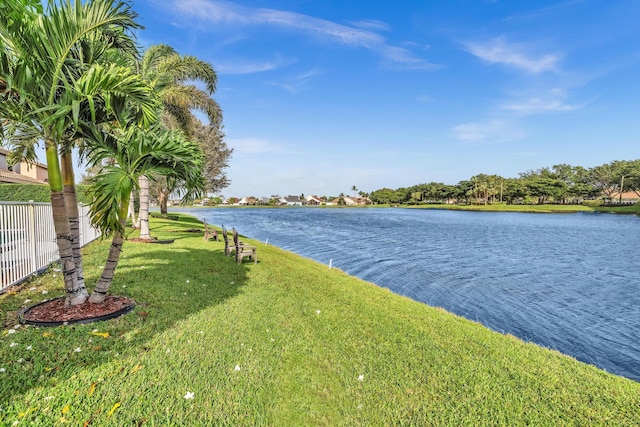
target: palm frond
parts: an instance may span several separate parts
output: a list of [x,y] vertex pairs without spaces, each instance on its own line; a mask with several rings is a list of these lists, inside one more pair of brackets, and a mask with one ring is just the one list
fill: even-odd
[[205,92],[192,85],[174,85],[168,89],[161,95],[165,108],[175,111],[186,111],[193,109],[200,111],[206,114],[209,120],[212,125],[219,124],[222,120],[222,111],[218,103]]
[[215,92],[217,83],[217,74],[211,65],[204,61],[192,56],[186,56],[173,55],[167,57],[158,67],[158,71],[170,74],[174,79],[175,83],[181,84],[187,82],[196,80],[204,83],[210,95]]

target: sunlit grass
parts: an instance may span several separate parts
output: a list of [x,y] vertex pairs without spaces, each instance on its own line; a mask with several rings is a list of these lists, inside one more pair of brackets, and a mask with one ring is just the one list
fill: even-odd
[[[244,238],[248,243],[257,245],[260,262],[238,265],[224,256],[222,242],[204,242],[201,234],[186,231],[203,226],[190,217],[181,215],[179,221],[152,218],[152,234],[160,239],[176,239],[172,245],[125,243],[123,257],[110,292],[132,297],[139,303],[132,313],[106,322],[54,328],[15,327],[17,309],[61,294],[62,284],[59,273],[52,271],[23,285],[18,293],[0,296],[4,328],[0,338],[0,425],[77,425],[106,426],[134,425],[325,426],[358,425],[637,425],[640,421],[640,385],[515,338],[495,333],[473,322],[408,299],[302,257]],[[84,250],[88,284],[96,283],[109,243],[96,241]],[[243,224],[227,224],[241,230]]]

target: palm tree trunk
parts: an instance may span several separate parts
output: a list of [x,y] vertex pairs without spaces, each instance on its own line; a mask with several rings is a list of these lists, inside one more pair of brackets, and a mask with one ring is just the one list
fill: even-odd
[[160,208],[160,213],[164,215],[166,215],[168,212],[167,206],[169,194],[169,190],[167,189],[160,189],[158,192],[158,196]]
[[131,218],[131,223],[133,228],[139,228],[140,226],[139,222],[136,218],[135,205],[134,194],[132,190],[129,201],[128,214],[127,218]]
[[147,177],[142,174],[139,179],[140,195],[140,209],[139,213],[140,229],[140,239],[151,239],[149,227],[149,181]]
[[48,177],[51,193],[51,197],[54,226],[59,254],[65,289],[67,293],[67,298],[65,304],[69,306],[83,304],[86,300],[86,296],[81,293],[78,286],[77,275],[73,254],[71,232],[68,214],[66,208],[60,164],[57,151],[57,145],[53,140],[47,139],[46,144],[46,155],[48,170]]
[[80,243],[79,220],[78,202],[75,187],[75,183],[72,156],[71,152],[61,154],[61,166],[62,178],[64,186],[64,195],[65,205],[69,219],[72,250],[76,271],[78,286],[81,294],[88,297],[84,280],[82,259]]
[[[124,235],[122,231],[116,231],[113,236],[112,243],[109,251],[107,260],[101,276],[93,292],[89,298],[89,303],[99,304],[104,302],[107,293],[114,277],[116,268],[118,264],[124,240]],[[129,202],[128,200],[123,200],[120,207],[119,218],[119,222],[123,231],[125,228]]]

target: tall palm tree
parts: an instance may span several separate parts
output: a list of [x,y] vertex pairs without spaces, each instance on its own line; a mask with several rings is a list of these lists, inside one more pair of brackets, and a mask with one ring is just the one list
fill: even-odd
[[203,163],[203,156],[198,144],[187,139],[181,131],[170,131],[158,127],[145,131],[131,127],[121,134],[120,138],[107,137],[91,150],[91,163],[99,164],[107,159],[111,160],[92,180],[92,187],[90,192],[92,199],[90,214],[93,225],[100,229],[104,235],[113,235],[112,242],[103,272],[89,300],[92,303],[100,303],[104,300],[115,273],[124,240],[124,231],[129,205],[129,198],[138,182],[138,178],[144,174],[160,174],[170,179],[182,180],[187,191],[185,197],[191,200],[200,196],[204,190]]
[[[69,147],[77,140],[80,127],[91,133],[96,122],[117,119],[124,121],[132,119],[119,114],[125,108],[129,112],[134,104],[137,118],[147,123],[156,119],[156,103],[151,87],[128,68],[111,63],[99,63],[87,48],[94,41],[106,49],[117,48],[131,51],[135,46],[129,32],[138,27],[135,21],[136,15],[125,2],[110,0],[90,0],[83,4],[80,0],[55,2],[50,0],[45,13],[34,19],[26,19],[19,25],[19,31],[5,18],[0,18],[0,47],[2,55],[0,62],[0,115],[3,119],[3,132],[14,144],[31,143],[39,139],[44,141],[54,222],[68,305],[82,304],[87,298],[86,291],[78,280],[72,245],[73,237],[63,188],[73,176],[71,164],[66,162],[64,153],[62,164],[66,170],[63,176],[59,154],[62,147]],[[12,0],[10,7],[21,2]]]
[[[163,121],[167,127],[182,129],[189,137],[193,128],[195,119],[190,110],[195,109],[205,113],[212,124],[216,124],[221,121],[222,115],[220,106],[209,96],[215,92],[217,81],[217,75],[211,65],[192,56],[180,55],[170,46],[159,44],[151,47],[145,51],[139,64],[140,75],[154,87],[158,93],[163,103]],[[151,239],[148,220],[149,198],[149,184],[147,175],[141,175],[140,180],[140,208],[139,215],[141,239]],[[201,90],[189,82],[200,81],[205,84],[207,90]]]

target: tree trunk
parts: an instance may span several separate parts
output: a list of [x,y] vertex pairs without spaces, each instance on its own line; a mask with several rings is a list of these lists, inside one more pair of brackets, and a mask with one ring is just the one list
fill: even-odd
[[160,213],[164,215],[167,215],[168,211],[167,206],[168,201],[169,191],[168,189],[160,189],[159,193],[158,191],[158,196],[160,208]]
[[[103,303],[112,282],[121,253],[124,240],[124,236],[122,231],[116,231],[114,234],[106,262],[101,276],[93,292],[89,298],[89,302],[95,304]],[[119,218],[119,222],[123,231],[125,228],[129,202],[124,199],[120,207]]]
[[70,229],[72,252],[75,265],[77,279],[77,283],[80,293],[88,298],[83,273],[83,267],[80,240],[78,203],[75,188],[72,154],[70,152],[61,154],[61,170],[64,187],[64,196],[65,206],[68,214]]
[[131,223],[133,228],[139,228],[140,226],[139,222],[136,218],[135,205],[134,194],[132,190],[129,201],[128,214],[127,218],[131,218]]
[[140,229],[140,239],[151,239],[149,227],[149,182],[147,176],[141,175],[139,179],[140,195],[140,209],[139,213]]
[[84,303],[87,298],[79,289],[73,253],[71,232],[68,214],[66,209],[61,170],[57,149],[57,144],[53,141],[47,138],[46,143],[46,155],[48,171],[48,177],[51,195],[52,210],[57,243],[59,254],[65,289],[67,293],[67,298],[65,304],[68,306],[78,305]]

